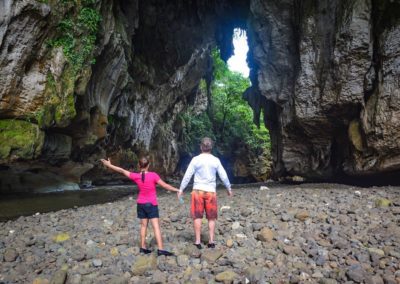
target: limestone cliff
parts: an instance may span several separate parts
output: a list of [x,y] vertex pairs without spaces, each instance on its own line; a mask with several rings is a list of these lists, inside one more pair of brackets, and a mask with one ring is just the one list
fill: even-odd
[[273,140],[273,156],[276,176],[289,175],[299,175],[311,178],[331,179],[343,176],[354,176],[378,174],[400,170],[399,92],[400,28],[400,3],[396,1],[367,1],[363,0],[345,1],[251,1],[250,39],[252,66],[252,81],[259,90],[252,92],[254,101],[260,101],[255,106],[256,110],[264,108]]
[[274,176],[299,175],[309,178],[331,179],[341,175],[356,176],[398,171],[400,167],[399,107],[400,5],[397,1],[348,0],[344,1],[284,0],[280,1],[242,0],[229,1],[185,0],[162,1],[82,0],[6,0],[0,2],[0,184],[2,191],[24,191],[49,187],[76,188],[78,183],[88,180],[101,181],[105,173],[99,166],[98,159],[107,155],[123,167],[129,167],[139,153],[150,152],[153,157],[153,168],[164,174],[172,174],[178,162],[179,114],[197,100],[200,79],[212,80],[211,48],[218,45],[225,60],[232,54],[232,34],[234,26],[247,29],[250,48],[248,60],[251,68],[252,87],[245,95],[258,117],[262,109],[273,140]]
[[[51,187],[66,188],[77,188],[77,184],[87,180],[100,182],[107,173],[99,167],[98,158],[110,156],[116,164],[131,168],[138,154],[149,152],[153,157],[152,168],[164,174],[173,174],[179,158],[177,138],[179,133],[179,114],[196,100],[200,79],[211,80],[212,64],[210,55],[211,47],[224,43],[232,34],[232,18],[246,12],[240,1],[169,1],[65,0],[32,0],[16,1],[8,0],[0,2],[0,162],[1,166],[0,177],[2,191],[26,191]],[[226,57],[231,53],[231,45],[229,41],[226,48],[222,48]]]

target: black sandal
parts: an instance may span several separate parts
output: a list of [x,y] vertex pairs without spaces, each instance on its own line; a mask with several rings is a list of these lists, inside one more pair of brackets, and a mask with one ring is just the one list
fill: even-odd
[[209,248],[215,248],[215,243],[210,243],[206,246]]
[[202,249],[202,248],[201,244],[194,244],[196,243],[192,244],[198,248],[196,249]]
[[149,254],[153,251],[150,250],[145,248],[140,248],[140,253]]
[[161,255],[168,256],[174,256],[174,253],[164,250],[158,250],[157,252],[158,256],[163,256]]

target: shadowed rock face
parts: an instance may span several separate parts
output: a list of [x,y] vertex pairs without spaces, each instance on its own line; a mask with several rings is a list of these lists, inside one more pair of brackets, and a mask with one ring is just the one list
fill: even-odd
[[[211,48],[218,45],[225,60],[232,54],[232,33],[234,27],[247,28],[250,48],[249,57],[252,85],[245,95],[256,114],[256,122],[262,109],[272,137],[274,176],[299,175],[309,178],[330,179],[341,175],[356,176],[398,171],[400,167],[399,123],[400,119],[399,63],[400,57],[400,4],[394,1],[325,1],[271,0],[229,1],[133,1],[99,0],[89,5],[101,16],[94,46],[87,55],[84,47],[87,30],[80,31],[79,20],[83,7],[76,6],[73,1],[8,1],[0,3],[0,140],[1,188],[8,191],[28,189],[24,173],[29,173],[29,190],[34,189],[35,174],[42,184],[43,176],[48,176],[54,184],[105,180],[105,172],[99,169],[98,159],[107,155],[117,164],[129,168],[138,154],[148,152],[153,156],[153,169],[165,174],[173,173],[179,158],[179,114],[192,103],[207,100],[199,99],[198,84],[203,77],[209,83],[212,76]],[[64,47],[50,44],[64,32],[59,28],[72,18],[76,26],[77,54],[86,54],[84,66],[75,71]],[[29,143],[19,139],[27,130],[32,138]],[[93,57],[96,63],[89,64]]]
[[247,95],[256,112],[263,108],[272,134],[274,168],[276,177],[286,175],[301,175],[309,178],[332,179],[343,175],[354,176],[376,174],[400,170],[399,98],[400,22],[400,5],[392,1],[354,1],[340,1],[251,1],[250,38],[252,69],[252,83],[259,88]]

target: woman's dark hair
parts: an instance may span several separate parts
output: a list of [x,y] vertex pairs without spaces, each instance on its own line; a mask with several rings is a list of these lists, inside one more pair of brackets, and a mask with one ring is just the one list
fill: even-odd
[[145,173],[144,169],[149,165],[149,159],[146,157],[141,157],[139,160],[139,165],[141,172],[141,177],[143,183],[145,180]]

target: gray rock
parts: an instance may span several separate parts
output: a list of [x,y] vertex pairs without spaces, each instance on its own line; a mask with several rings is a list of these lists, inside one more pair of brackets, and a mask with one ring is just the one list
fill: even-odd
[[245,274],[246,278],[251,282],[249,283],[263,283],[265,282],[264,277],[264,270],[262,267],[252,266],[250,267],[249,267],[245,270]]
[[160,271],[156,270],[153,274],[150,283],[153,284],[159,284],[166,283],[167,279],[167,278],[166,274]]
[[16,250],[12,248],[7,248],[9,249],[6,249],[3,256],[4,260],[4,261],[9,262],[13,262],[18,258],[19,254]]
[[183,267],[188,266],[189,262],[189,257],[186,255],[179,255],[177,258],[177,262],[179,266]]
[[223,251],[216,249],[209,249],[211,250],[206,250],[206,251],[202,253],[201,258],[202,261],[207,261],[207,263],[213,263],[217,260],[223,255]]
[[93,266],[96,267],[100,267],[104,264],[103,263],[101,259],[93,259],[92,262]]
[[365,271],[359,266],[354,266],[356,267],[351,267],[347,270],[346,274],[349,278],[351,280],[357,283],[360,283],[365,280],[367,275]]
[[365,283],[368,284],[384,284],[384,282],[380,275],[373,275],[375,276],[368,277],[365,279]]
[[56,271],[50,281],[50,284],[64,284],[66,280],[67,275],[67,271],[65,270],[58,270],[57,273]]

